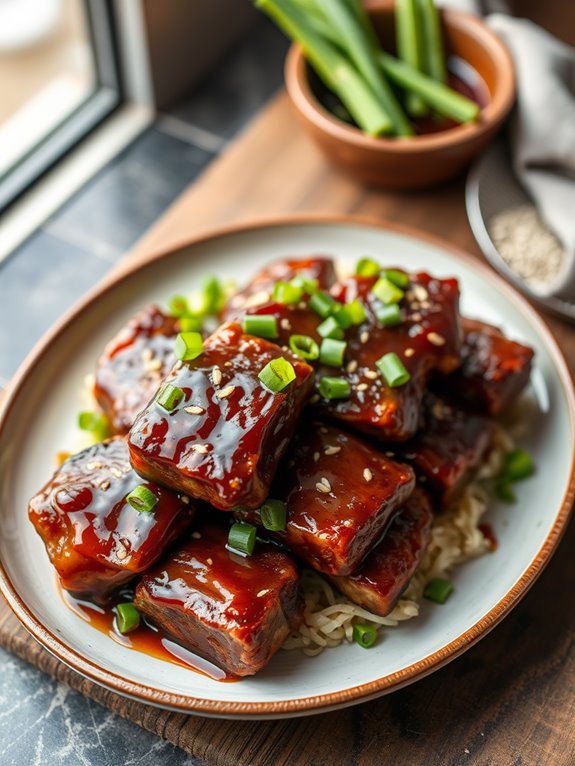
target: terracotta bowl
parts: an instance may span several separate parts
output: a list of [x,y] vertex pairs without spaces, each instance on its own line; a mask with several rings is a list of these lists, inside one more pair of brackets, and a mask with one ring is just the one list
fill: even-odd
[[[407,139],[369,136],[335,117],[319,102],[310,85],[308,65],[299,46],[293,44],[288,54],[285,67],[286,86],[300,122],[329,159],[352,176],[363,182],[393,189],[415,189],[434,185],[452,178],[466,168],[471,161],[494,137],[514,104],[515,80],[512,60],[507,49],[497,36],[477,17],[454,10],[446,9],[441,11],[447,55],[454,55],[471,66],[485,83],[488,98],[476,123],[459,125],[440,132]],[[394,52],[394,0],[372,0],[365,4],[386,51]]]

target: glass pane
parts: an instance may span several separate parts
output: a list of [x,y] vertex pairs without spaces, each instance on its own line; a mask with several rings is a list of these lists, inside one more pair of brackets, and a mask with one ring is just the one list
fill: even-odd
[[74,111],[95,90],[97,78],[84,0],[0,0],[0,179]]

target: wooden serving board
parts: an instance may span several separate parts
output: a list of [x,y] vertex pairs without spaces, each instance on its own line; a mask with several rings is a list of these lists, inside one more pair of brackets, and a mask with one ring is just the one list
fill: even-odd
[[[285,721],[223,721],[170,713],[125,699],[82,678],[46,652],[22,628],[3,603],[0,612],[0,643],[11,651],[84,694],[173,743],[207,763],[220,766],[314,766],[390,764],[422,766],[470,764],[480,766],[575,766],[575,573],[572,550],[575,545],[575,526],[572,522],[556,555],[532,590],[506,620],[469,652],[424,680],[378,700],[338,712]],[[227,223],[294,213],[354,214],[397,221],[435,233],[480,257],[465,216],[463,180],[426,192],[399,195],[363,188],[331,168],[298,128],[285,95],[281,94],[257,117],[248,129],[167,212],[128,258],[143,261],[149,254],[181,244],[190,236]],[[575,330],[555,320],[550,323],[575,371]]]

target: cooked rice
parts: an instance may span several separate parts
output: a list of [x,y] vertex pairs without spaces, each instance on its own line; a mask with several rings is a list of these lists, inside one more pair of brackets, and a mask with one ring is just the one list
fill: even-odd
[[479,529],[480,520],[488,508],[489,496],[485,486],[486,482],[498,475],[502,467],[505,455],[513,448],[513,440],[507,431],[499,427],[492,447],[480,469],[453,506],[435,518],[432,526],[430,540],[419,566],[402,596],[392,611],[385,617],[378,616],[353,603],[341,594],[316,572],[305,570],[301,576],[305,603],[304,618],[299,630],[285,641],[283,648],[287,650],[300,649],[307,655],[314,656],[322,652],[325,648],[339,645],[345,641],[352,642],[354,622],[359,621],[377,628],[397,626],[399,622],[417,617],[425,584],[435,578],[447,578],[457,565],[486,553],[490,548],[490,542]]

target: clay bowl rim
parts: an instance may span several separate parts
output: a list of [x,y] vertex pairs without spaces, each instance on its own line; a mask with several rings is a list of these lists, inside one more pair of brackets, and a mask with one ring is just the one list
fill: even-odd
[[[385,153],[410,154],[421,154],[462,145],[474,141],[500,123],[511,110],[515,99],[515,76],[513,62],[508,48],[483,21],[471,14],[448,8],[441,8],[444,25],[459,30],[463,30],[482,46],[493,62],[496,70],[496,87],[487,105],[481,109],[480,119],[473,123],[462,124],[441,132],[408,138],[404,138],[367,135],[357,128],[346,124],[334,116],[320,104],[310,87],[308,77],[308,64],[300,46],[294,43],[290,46],[285,63],[284,74],[287,91],[296,109],[319,130],[335,139],[363,150],[368,150]],[[393,13],[393,2],[388,0],[366,3],[366,10],[371,13]]]

